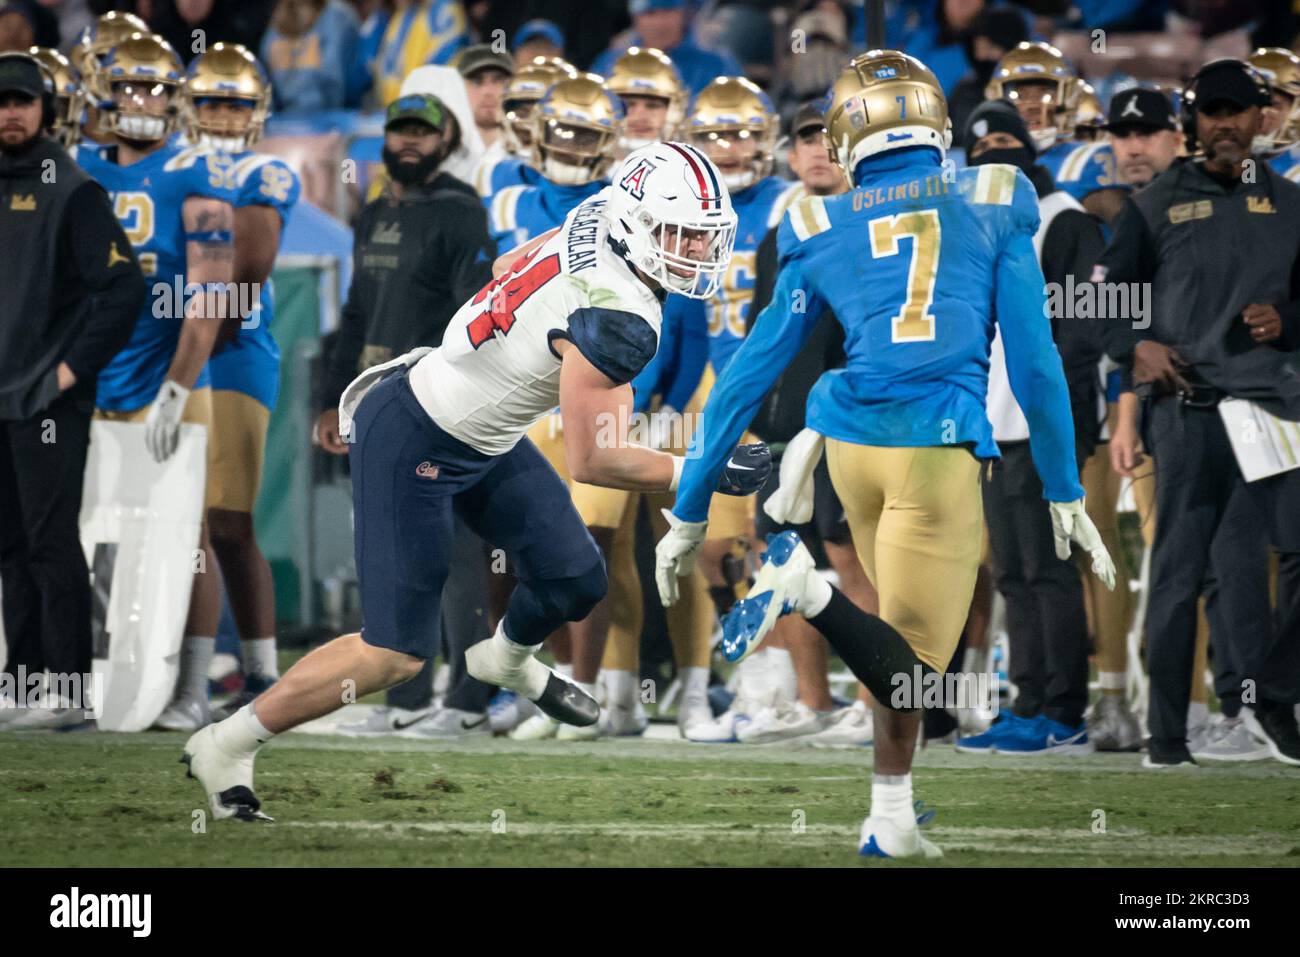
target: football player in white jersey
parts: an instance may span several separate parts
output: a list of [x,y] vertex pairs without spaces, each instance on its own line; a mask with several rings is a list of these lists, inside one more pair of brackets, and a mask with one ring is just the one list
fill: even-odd
[[[466,652],[467,670],[477,679],[521,694],[560,722],[590,726],[600,717],[596,701],[533,657],[543,639],[561,623],[584,618],[606,590],[605,564],[558,475],[524,433],[557,405],[563,410],[568,468],[581,482],[642,491],[674,490],[685,459],[627,442],[633,378],[655,353],[666,292],[701,298],[713,295],[729,264],[737,220],[719,172],[703,154],[690,146],[659,142],[630,154],[609,187],[576,207],[560,227],[502,258],[496,278],[456,312],[438,349],[420,349],[364,373],[345,391],[340,407],[340,433],[351,442],[356,549],[364,622],[361,633],[345,635],[305,656],[264,694],[226,720],[203,729],[186,741],[183,758],[203,787],[216,818],[265,819],[252,788],[255,753],[271,737],[411,677],[438,651],[440,596],[448,571],[454,511],[486,541],[505,550],[520,579],[495,634]],[[738,446],[718,488],[732,494],[749,494],[764,483],[772,463],[765,445]]]

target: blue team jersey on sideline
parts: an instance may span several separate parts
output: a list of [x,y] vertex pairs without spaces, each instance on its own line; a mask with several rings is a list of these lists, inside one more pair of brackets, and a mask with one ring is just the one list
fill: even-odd
[[1037,162],[1047,169],[1058,187],[1080,201],[1089,194],[1104,189],[1130,189],[1117,176],[1115,158],[1111,146],[1103,141],[1083,143],[1071,141],[1064,141],[1054,145],[1039,156]]
[[716,373],[721,372],[746,336],[747,323],[757,275],[757,250],[769,231],[777,225],[788,208],[804,192],[802,184],[768,176],[742,191],[732,193],[732,203],[737,216],[737,234],[731,262],[716,294],[708,301],[694,305],[682,305],[687,310],[686,321],[695,321],[700,314],[706,316],[710,364]]
[[[236,197],[229,180],[230,158],[205,148],[185,146],[175,136],[162,147],[133,165],[123,166],[114,161],[116,150],[78,151],[77,162],[108,191],[116,215],[133,246],[151,291],[141,310],[129,342],[100,373],[98,380],[97,407],[112,411],[133,411],[153,403],[175,353],[183,320],[173,299],[177,281],[184,288],[187,264],[182,205],[191,196],[215,198],[235,205]],[[206,366],[193,386],[198,389],[211,384]],[[169,317],[155,317],[156,310]]]
[[[269,276],[262,286],[255,314],[243,323],[237,337],[209,360],[208,367],[213,389],[238,391],[255,399],[273,411],[278,400],[280,352],[271,331],[274,314],[274,288]],[[279,213],[282,231],[292,208],[298,201],[301,189],[298,177],[282,159],[247,151],[232,157],[230,177],[237,194],[235,206],[270,206]]]
[[607,186],[609,181],[601,179],[591,183],[573,186],[560,185],[540,177],[538,183],[532,186],[519,185],[506,187],[495,194],[487,204],[489,230],[498,250],[504,253],[561,224],[572,209]]
[[1296,144],[1276,155],[1269,158],[1268,163],[1274,170],[1288,179],[1300,183],[1300,144]]
[[501,190],[511,186],[531,186],[540,185],[543,180],[539,172],[517,156],[509,155],[500,159],[490,167],[480,168],[475,174],[475,187],[485,206],[490,210],[492,198]]
[[807,425],[828,437],[866,445],[920,447],[968,444],[981,460],[998,456],[986,410],[989,353],[996,318],[1002,328],[1012,388],[1030,424],[1032,455],[1049,501],[1072,501],[1083,496],[1075,460],[1073,426],[1064,375],[1045,310],[1044,278],[1032,243],[1039,219],[1036,191],[1015,167],[991,164],[957,171],[956,182],[945,183],[938,151],[923,146],[873,158],[859,165],[856,189],[836,197],[803,197],[787,213],[777,232],[781,268],[772,300],[716,383],[685,467],[673,512],[685,521],[702,521],[726,459],[771,386],[802,347],[825,308],[830,308],[845,329],[847,366],[823,374],[809,396]]

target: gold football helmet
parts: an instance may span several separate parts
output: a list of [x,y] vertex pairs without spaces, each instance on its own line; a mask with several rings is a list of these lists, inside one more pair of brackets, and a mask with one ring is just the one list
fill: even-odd
[[97,86],[99,67],[104,58],[113,47],[135,33],[149,34],[149,28],[141,18],[134,14],[121,11],[111,11],[100,16],[85,29],[70,53],[70,60],[81,76],[88,93],[100,100],[108,100],[107,92]]
[[[1025,118],[1040,153],[1049,148],[1059,139],[1073,131],[1079,90],[1077,74],[1059,50],[1042,41],[1021,43],[1006,53],[998,63],[985,90],[986,99],[1009,99]],[[1034,92],[1035,87],[1051,87],[1051,92]]]
[[688,142],[700,149],[717,165],[729,190],[741,191],[770,174],[773,163],[773,154],[779,129],[779,118],[768,96],[751,81],[743,77],[718,77],[697,93],[690,104],[681,131]]
[[27,51],[46,67],[54,79],[56,92],[55,115],[50,131],[66,150],[70,150],[80,139],[81,132],[80,123],[86,103],[86,97],[81,85],[80,75],[69,59],[56,49],[33,46]]
[[1090,141],[1098,139],[1102,133],[1102,129],[1107,119],[1105,111],[1093,87],[1085,81],[1080,79],[1074,121],[1074,138],[1081,141]]
[[[272,89],[267,75],[254,55],[241,44],[218,42],[191,63],[181,91],[181,114],[186,136],[193,143],[201,143],[227,153],[236,154],[250,149],[260,137],[269,113]],[[222,115],[203,115],[203,108],[211,105],[230,105],[230,110],[221,111]]]
[[659,99],[667,102],[667,113],[661,128],[652,136],[635,136],[631,130],[623,138],[620,147],[628,152],[654,142],[669,139],[682,121],[687,92],[677,68],[666,54],[656,48],[643,48],[632,46],[616,60],[604,88],[622,99],[631,96]]
[[946,150],[951,144],[951,123],[941,85],[933,73],[918,59],[896,50],[875,50],[855,56],[832,86],[830,106],[825,117],[833,156],[852,181],[852,171],[862,159],[887,150],[924,145]]
[[112,99],[107,109],[111,116],[112,131],[118,136],[130,140],[149,142],[167,138],[176,128],[177,94],[184,77],[184,68],[174,49],[158,35],[135,33],[109,51],[100,69],[101,81]]
[[1274,130],[1263,137],[1267,142],[1263,145],[1266,150],[1276,150],[1287,149],[1300,140],[1300,56],[1290,50],[1282,48],[1259,48],[1246,59],[1250,64],[1258,69],[1267,79],[1271,93],[1289,98],[1291,107],[1283,111]]
[[592,182],[604,176],[614,159],[614,150],[623,131],[624,110],[620,101],[604,89],[600,75],[586,73],[560,80],[552,85],[538,103],[534,114],[532,148],[534,165],[548,180],[563,185],[578,185]]
[[539,57],[515,72],[502,98],[502,125],[506,146],[512,154],[531,161],[533,140],[532,117],[537,104],[553,84],[562,78],[578,76],[578,70],[560,57]]

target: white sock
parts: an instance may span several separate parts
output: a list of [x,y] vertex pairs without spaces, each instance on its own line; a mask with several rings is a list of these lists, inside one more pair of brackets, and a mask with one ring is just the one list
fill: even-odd
[[790,653],[787,649],[774,647],[768,649],[767,665],[771,682],[779,697],[784,701],[795,701],[798,697],[797,678]]
[[185,636],[182,643],[180,667],[180,679],[178,687],[178,698],[193,700],[207,700],[208,667],[215,651],[215,637],[197,636]]
[[535,660],[535,655],[540,646],[520,644],[508,638],[504,632],[504,618],[489,641],[493,652],[508,668],[521,670],[528,686],[518,689],[527,699],[536,700],[544,692],[550,672],[542,663]]
[[1191,728],[1209,721],[1209,711],[1208,704],[1204,702],[1197,702],[1193,701],[1189,705],[1187,717],[1187,727]]
[[604,677],[607,704],[611,707],[619,706],[630,709],[634,706],[637,695],[636,676],[632,671],[611,669],[603,669],[602,673]]
[[596,686],[594,682],[590,683],[575,681],[574,684],[583,691],[594,699],[596,696]]
[[222,750],[232,755],[251,754],[272,737],[273,733],[266,729],[256,715],[253,702],[240,709],[232,716],[214,726],[214,735],[216,743]]
[[736,697],[748,701],[758,701],[770,694],[771,686],[767,661],[768,647],[762,647],[743,660],[737,667],[739,679],[736,689]]
[[1102,692],[1123,695],[1127,685],[1125,672],[1108,672],[1102,671],[1098,673],[1099,687]]
[[832,595],[832,587],[827,579],[815,570],[811,570],[805,577],[805,587],[803,593],[796,601],[798,611],[806,618],[814,617],[822,612],[830,602]]
[[275,636],[241,641],[241,655],[243,666],[243,671],[246,676],[253,675],[269,678],[279,678]]
[[910,773],[902,775],[873,774],[871,793],[871,816],[898,820],[905,819],[915,824],[915,815],[912,790],[912,777]]

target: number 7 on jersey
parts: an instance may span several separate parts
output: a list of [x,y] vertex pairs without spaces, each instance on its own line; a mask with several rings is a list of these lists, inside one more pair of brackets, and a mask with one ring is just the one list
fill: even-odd
[[924,209],[874,219],[869,222],[872,257],[877,258],[899,255],[899,239],[909,236],[912,240],[905,300],[899,312],[893,316],[891,341],[898,343],[935,340],[935,318],[929,311],[933,302],[940,247],[940,223],[938,210]]

